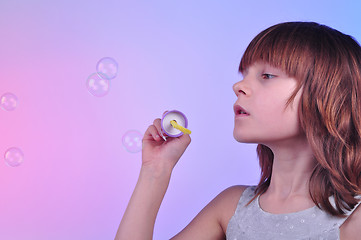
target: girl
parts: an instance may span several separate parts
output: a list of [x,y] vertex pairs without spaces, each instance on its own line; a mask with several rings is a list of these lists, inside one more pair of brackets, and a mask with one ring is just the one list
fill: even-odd
[[[234,106],[235,118],[234,137],[237,141],[247,143],[258,143],[257,151],[261,168],[261,178],[258,186],[234,186],[225,190],[209,203],[192,221],[189,225],[172,239],[332,239],[352,240],[361,238],[361,210],[358,206],[361,192],[361,47],[353,38],[329,27],[311,22],[287,22],[270,27],[256,36],[247,48],[240,63],[239,70],[244,79],[233,86],[237,99]],[[167,188],[173,168],[191,141],[189,134],[163,141],[159,118],[146,131],[143,140],[142,165],[138,181],[120,225],[115,239],[152,239],[154,225],[157,213]]]

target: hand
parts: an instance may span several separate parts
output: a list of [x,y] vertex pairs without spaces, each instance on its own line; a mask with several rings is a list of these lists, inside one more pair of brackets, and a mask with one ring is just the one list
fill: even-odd
[[154,170],[160,172],[165,172],[163,171],[171,172],[174,167],[192,140],[188,134],[183,134],[182,136],[174,138],[169,138],[165,141],[162,137],[162,134],[165,135],[162,131],[161,126],[161,119],[158,118],[154,120],[153,125],[150,125],[144,135],[142,142],[143,145],[142,150],[142,167],[150,167]]

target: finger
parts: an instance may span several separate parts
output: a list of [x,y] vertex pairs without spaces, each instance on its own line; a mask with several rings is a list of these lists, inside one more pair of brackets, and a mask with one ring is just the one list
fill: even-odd
[[166,134],[163,130],[161,126],[161,119],[158,118],[154,120],[153,124],[157,129],[159,134],[162,135],[166,135]]
[[164,116],[168,111],[167,109],[162,115],[163,118]]
[[183,149],[187,148],[190,143],[191,143],[191,139],[190,135],[186,134],[183,134],[179,137],[178,137],[180,144],[181,145],[185,148]]
[[161,138],[156,127],[154,125],[150,125],[147,130],[145,134],[143,139],[146,140],[154,140],[158,141],[162,139]]
[[158,118],[154,120],[153,124],[157,129],[160,135],[164,140],[165,141],[167,141],[167,137],[168,137],[166,133],[163,130],[161,126],[161,119]]

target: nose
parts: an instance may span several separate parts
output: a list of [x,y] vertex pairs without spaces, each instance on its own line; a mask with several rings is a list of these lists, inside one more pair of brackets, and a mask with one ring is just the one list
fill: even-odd
[[250,94],[250,90],[247,89],[245,85],[244,87],[244,80],[238,82],[233,85],[233,90],[237,97],[241,94],[245,95],[249,95]]

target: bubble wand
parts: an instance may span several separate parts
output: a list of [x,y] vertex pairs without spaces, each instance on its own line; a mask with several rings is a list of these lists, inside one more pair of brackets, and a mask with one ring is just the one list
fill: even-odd
[[191,131],[188,129],[181,126],[174,120],[173,120],[169,122],[171,123],[170,124],[175,128],[179,130],[185,134],[191,134]]
[[188,124],[188,121],[185,115],[181,112],[176,110],[171,110],[173,111],[169,111],[164,114],[161,120],[161,123],[162,131],[168,135],[166,136],[173,137],[178,137],[182,135],[183,134],[189,134],[192,132],[187,128]]

